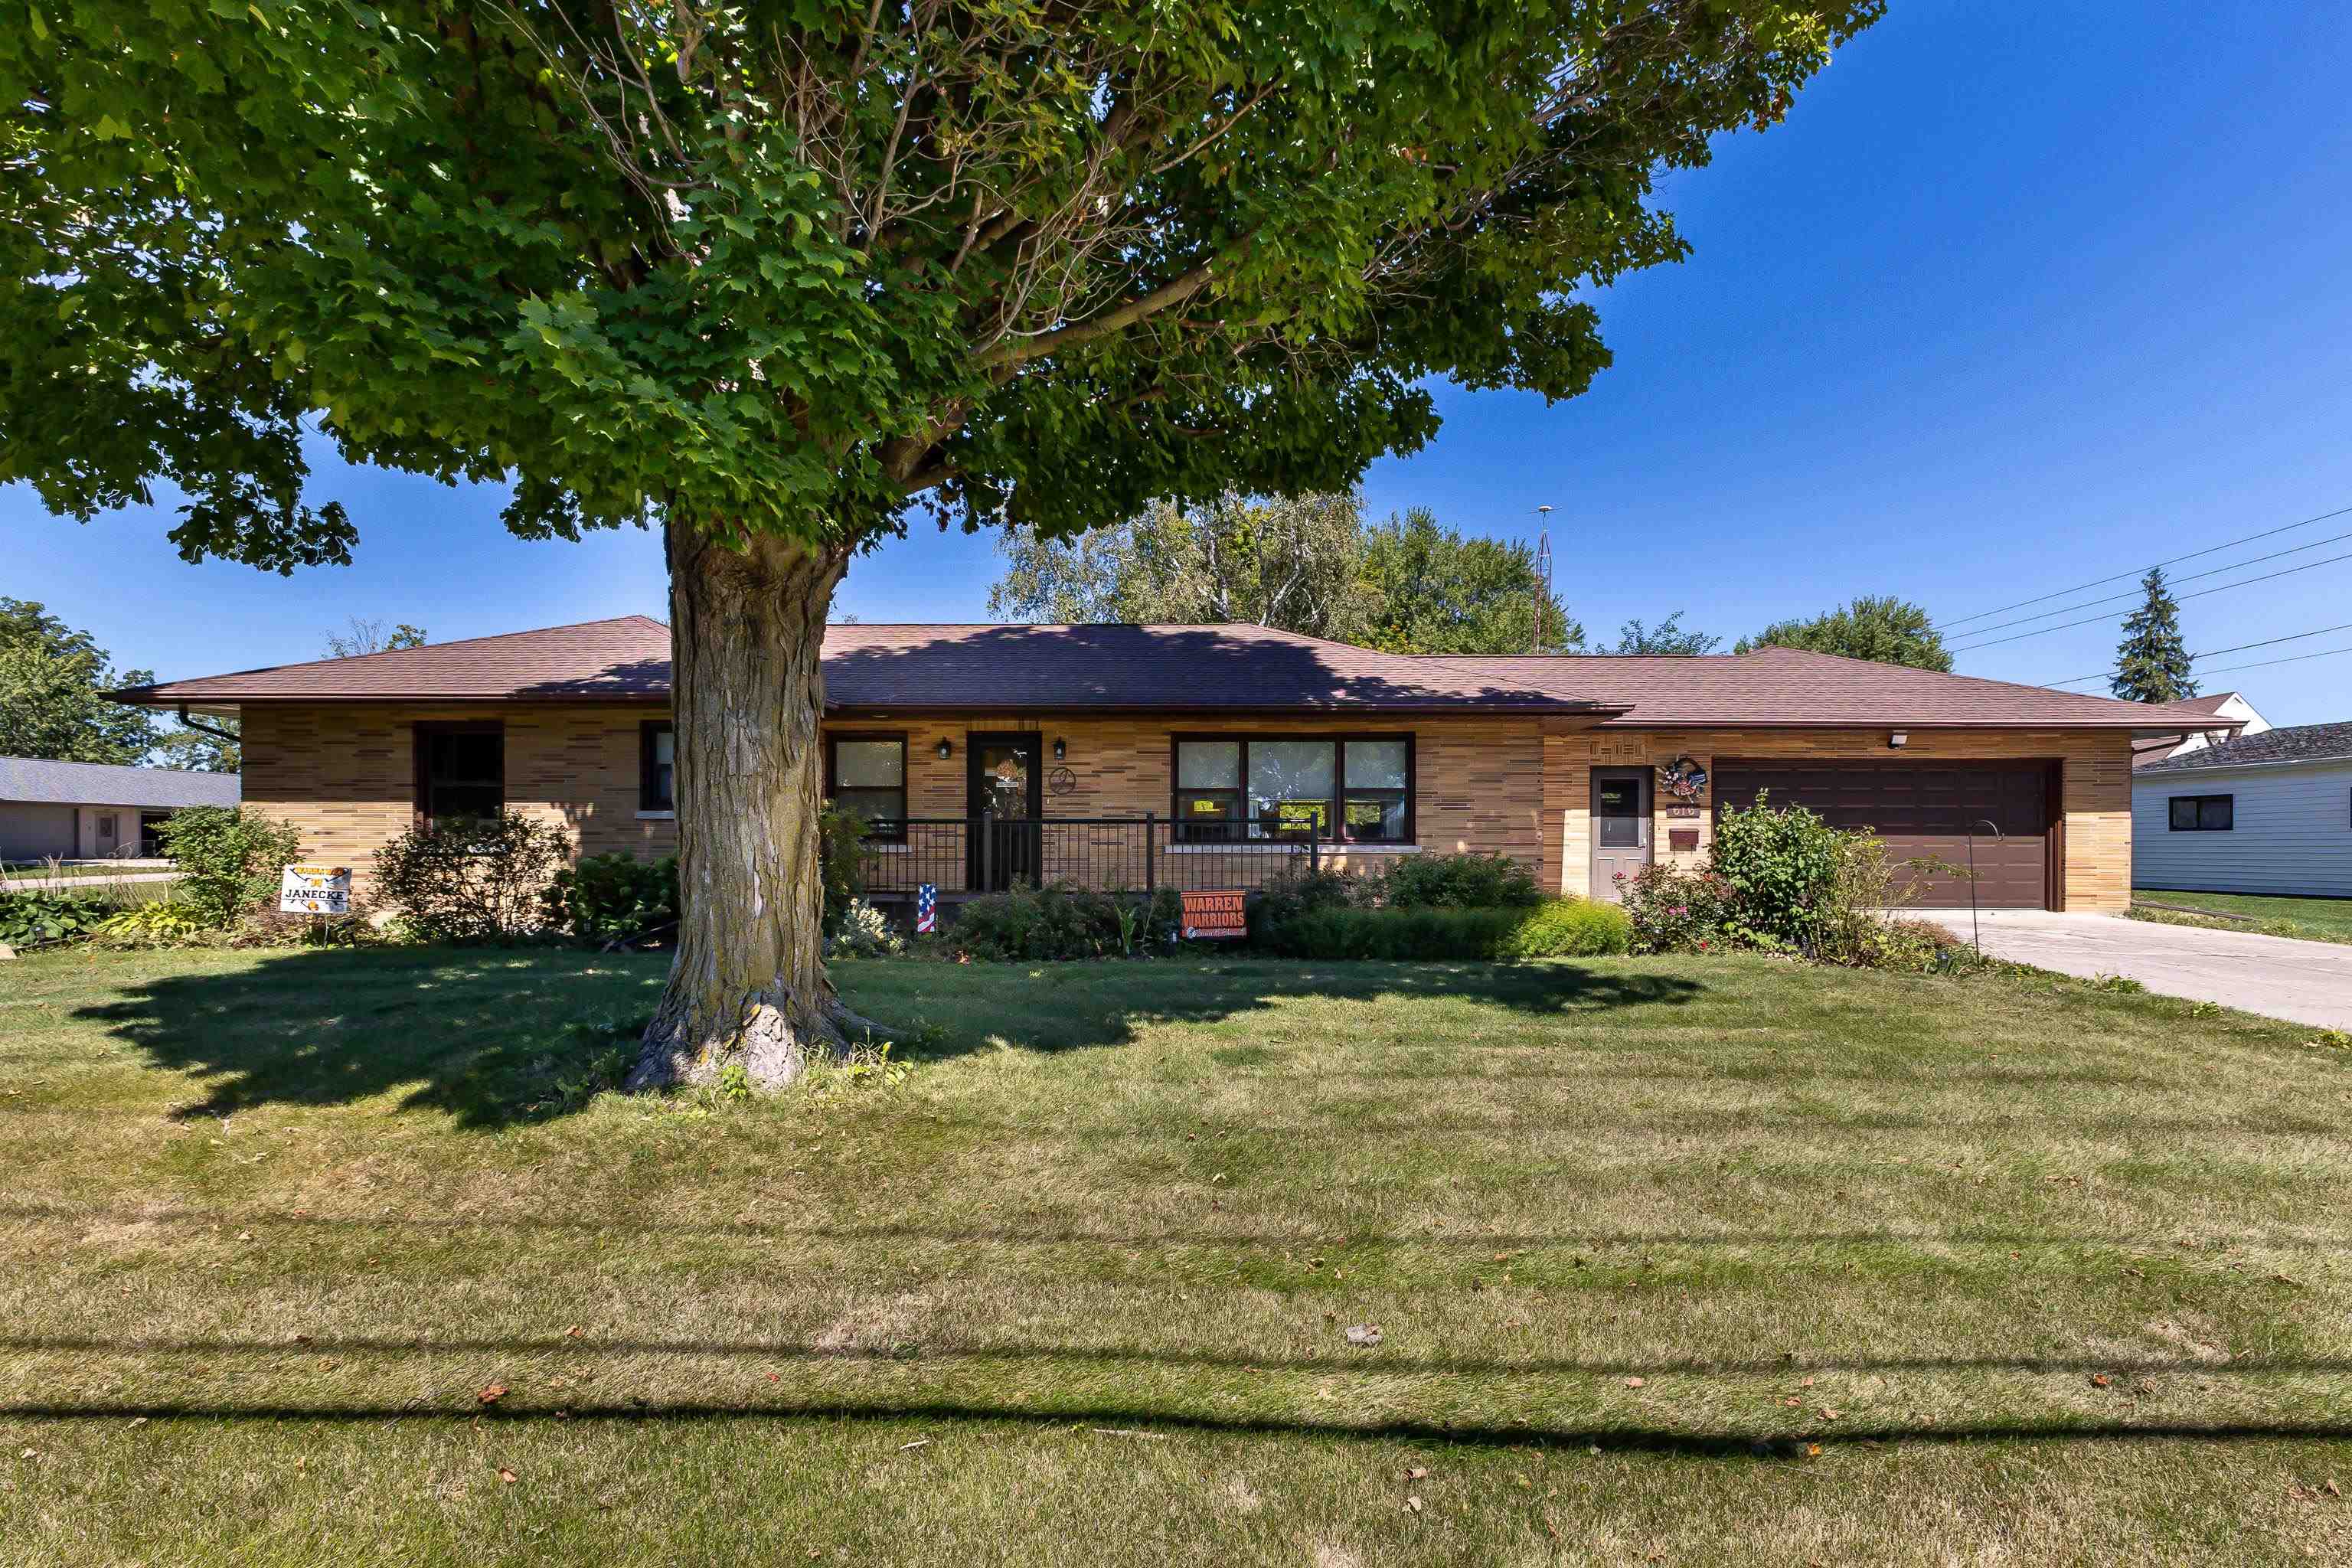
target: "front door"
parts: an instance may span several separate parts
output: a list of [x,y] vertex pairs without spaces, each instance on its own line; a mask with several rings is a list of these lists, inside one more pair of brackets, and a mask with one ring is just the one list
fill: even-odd
[[[1038,881],[1042,852],[1042,779],[1038,734],[1033,731],[1000,734],[974,734],[969,737],[968,798],[971,819],[969,879],[973,889],[1001,891],[1016,880]],[[990,819],[984,832],[981,819],[984,812]]]
[[1612,901],[1620,897],[1620,874],[1629,882],[1652,861],[1651,776],[1648,770],[1595,769],[1591,777],[1591,897]]

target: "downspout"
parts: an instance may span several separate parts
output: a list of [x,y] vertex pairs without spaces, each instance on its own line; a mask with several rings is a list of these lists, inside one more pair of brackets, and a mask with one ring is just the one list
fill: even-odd
[[191,716],[188,703],[178,704],[176,716],[180,723],[185,727],[231,742],[241,742],[241,735],[194,720]]

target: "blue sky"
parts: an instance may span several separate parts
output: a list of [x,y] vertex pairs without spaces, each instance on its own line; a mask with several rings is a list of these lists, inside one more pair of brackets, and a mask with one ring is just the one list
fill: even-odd
[[[2352,504],[2352,117],[2343,113],[2342,62],[2352,56],[2352,11],[2319,6],[1986,6],[1898,0],[1890,17],[1843,52],[1776,130],[1721,139],[1712,167],[1675,176],[1664,191],[1696,253],[1595,295],[1617,363],[1587,396],[1554,406],[1514,394],[1442,392],[1446,427],[1423,453],[1376,464],[1364,482],[1374,512],[1423,504],[1464,531],[1532,538],[1535,506],[1549,504],[1559,592],[1602,642],[1625,617],[1685,609],[1687,624],[1733,636],[1864,593],[1901,593],[1951,620]],[[185,676],[320,656],[325,633],[351,615],[421,622],[438,639],[664,609],[658,547],[636,531],[572,544],[512,541],[496,524],[499,494],[325,465],[318,494],[344,498],[362,529],[355,564],[278,577],[228,564],[184,565],[164,540],[169,504],[80,525],[49,517],[23,486],[0,489],[1,595],[43,600],[130,665]],[[922,531],[859,561],[837,602],[866,620],[984,619],[992,542]],[[2352,560],[2183,603],[2190,647],[2208,650],[2352,621]],[[2278,723],[2352,718],[2352,654],[2212,676],[2207,689],[2242,688]],[[1962,653],[1963,672],[2039,682],[2102,670],[2116,641],[2110,622]],[[2182,565],[2186,573],[2352,531],[2351,516]],[[2352,646],[2351,631],[2209,660],[2212,667]],[[2253,567],[2246,576],[2352,552],[2351,541]]]

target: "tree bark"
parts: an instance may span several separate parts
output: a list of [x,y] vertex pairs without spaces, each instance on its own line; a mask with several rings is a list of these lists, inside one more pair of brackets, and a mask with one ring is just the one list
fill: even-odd
[[831,595],[845,566],[846,552],[758,537],[738,550],[675,521],[665,531],[670,577],[675,740],[673,790],[680,873],[680,925],[668,984],[628,1081],[632,1089],[711,1080],[728,1065],[740,1062],[755,1087],[779,1088],[800,1076],[812,1053],[836,1049],[842,1039],[822,961],[823,908],[818,825],[823,792],[822,645]]

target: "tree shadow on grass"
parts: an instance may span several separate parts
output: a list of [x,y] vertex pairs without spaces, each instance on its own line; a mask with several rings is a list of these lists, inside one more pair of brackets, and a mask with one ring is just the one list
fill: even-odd
[[[395,1093],[401,1110],[445,1112],[470,1131],[551,1120],[583,1107],[598,1089],[614,1086],[664,982],[667,960],[541,950],[398,949],[276,953],[230,972],[160,974],[130,983],[120,998],[78,1009],[76,1019],[100,1024],[155,1067],[188,1076],[204,1092],[173,1114],[226,1116],[268,1105],[335,1106]],[[1129,1044],[1145,1026],[1242,1017],[1295,998],[1370,1005],[1406,1000],[1467,999],[1526,1015],[1562,1017],[1690,1001],[1705,987],[1680,975],[1578,965],[1311,964],[1258,962],[974,965],[901,962],[840,965],[845,997],[894,1025],[936,1025],[910,1035],[908,1053],[938,1058],[1005,1045],[1049,1052]]]
[[[1224,1022],[1294,1004],[1324,1012],[1335,1044],[1351,1038],[1350,1008],[1462,1001],[1527,1017],[1568,1020],[1620,1010],[1684,1005],[1701,997],[1708,987],[1685,974],[1644,970],[1630,963],[1319,963],[1239,957],[1219,961],[959,964],[891,961],[839,965],[835,973],[844,993],[859,1009],[908,1031],[898,1054],[926,1060],[1007,1047],[1047,1052],[1129,1044],[1148,1026]],[[1210,1053],[1224,1066],[1249,1066],[1255,1047],[1244,1042]]]

